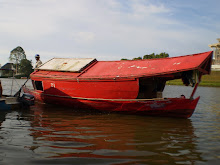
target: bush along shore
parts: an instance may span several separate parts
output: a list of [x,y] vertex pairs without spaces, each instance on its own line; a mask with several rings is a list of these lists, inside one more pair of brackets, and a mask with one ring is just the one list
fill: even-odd
[[[217,87],[220,87],[220,71],[212,71],[210,75],[203,75],[202,77],[201,84],[200,82],[199,86]],[[167,83],[165,84],[170,85],[184,85],[181,79],[179,79],[175,80],[167,81]]]

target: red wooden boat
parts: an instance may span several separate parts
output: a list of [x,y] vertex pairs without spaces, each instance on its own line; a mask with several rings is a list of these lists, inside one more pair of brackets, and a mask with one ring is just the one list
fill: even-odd
[[[114,61],[99,61],[90,58],[84,59],[74,59],[54,58],[48,61],[31,74],[31,77],[34,89],[23,88],[24,92],[34,95],[36,100],[48,103],[57,104],[74,107],[75,108],[83,108],[111,112],[121,112],[129,114],[139,114],[161,116],[180,117],[187,118],[192,115],[200,97],[194,99],[193,97],[202,75],[211,73],[210,72],[212,57],[212,51],[202,53],[184,56],[168,58],[142,60]],[[164,98],[161,96],[167,80],[182,79],[184,84],[195,86],[189,99],[182,96],[178,98]]]

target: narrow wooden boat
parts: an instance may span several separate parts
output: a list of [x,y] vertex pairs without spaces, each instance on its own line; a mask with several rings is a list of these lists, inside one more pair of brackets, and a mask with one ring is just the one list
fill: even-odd
[[[202,75],[211,73],[210,72],[212,57],[212,51],[202,53],[178,57],[144,60],[110,61],[98,61],[92,58],[82,59],[53,58],[45,63],[31,74],[34,89],[28,89],[27,87],[23,87],[24,92],[34,95],[36,100],[47,103],[57,104],[79,108],[95,109],[97,110],[111,112],[118,112],[130,114],[139,114],[161,116],[180,117],[187,118],[192,115],[198,102],[199,98],[193,98],[195,92],[201,79]],[[167,80],[182,79],[184,84],[195,86],[189,99],[182,95],[178,98],[163,98],[162,94]]]

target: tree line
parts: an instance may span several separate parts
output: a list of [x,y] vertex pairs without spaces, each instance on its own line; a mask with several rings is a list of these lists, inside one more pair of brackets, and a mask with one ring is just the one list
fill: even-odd
[[[169,54],[164,52],[163,52],[159,54],[151,53],[153,54],[147,54],[142,57],[141,56],[133,58],[132,60],[136,60],[149,59],[160,58],[164,58],[169,57]],[[130,59],[123,58],[120,60],[128,60]]]
[[34,70],[32,65],[32,61],[27,59],[26,56],[24,49],[21,47],[19,46],[10,51],[9,61],[14,64],[13,65],[14,71],[7,70],[3,70],[2,73],[3,76],[6,77],[10,77],[14,75],[18,78],[21,77],[29,77],[29,76],[33,71]]

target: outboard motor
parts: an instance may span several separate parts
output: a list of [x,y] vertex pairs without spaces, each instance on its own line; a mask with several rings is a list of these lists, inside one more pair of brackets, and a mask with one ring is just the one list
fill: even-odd
[[27,93],[23,93],[23,94],[20,98],[20,102],[25,106],[30,106],[34,105],[34,103],[35,99],[33,95]]

